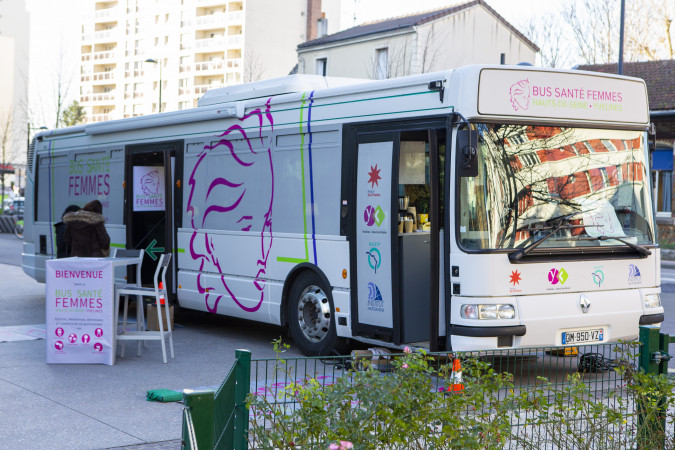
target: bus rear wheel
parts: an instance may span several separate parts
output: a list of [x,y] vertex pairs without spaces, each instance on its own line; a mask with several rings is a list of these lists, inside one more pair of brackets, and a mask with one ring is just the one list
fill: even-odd
[[293,285],[289,298],[288,309],[288,320],[291,337],[305,356],[327,356],[331,354],[331,349],[341,353],[347,350],[347,339],[337,336],[334,314],[334,307],[331,292],[316,273],[308,271],[300,275]]

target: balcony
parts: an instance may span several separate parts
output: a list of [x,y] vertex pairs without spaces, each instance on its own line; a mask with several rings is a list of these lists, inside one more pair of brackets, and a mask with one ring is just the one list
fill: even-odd
[[138,98],[142,98],[144,95],[144,93],[142,92],[135,92],[133,93],[133,97],[134,99]]
[[220,60],[218,61],[212,61],[199,63],[195,63],[195,71],[206,71],[211,70],[222,69],[224,66],[224,61]]
[[200,16],[195,19],[195,25],[198,27],[206,25],[223,25],[227,23],[227,14],[223,13],[214,14],[201,16]]
[[90,95],[80,95],[80,103],[84,103],[90,101]]
[[231,26],[233,23],[231,22],[239,22],[243,20],[243,11],[234,11],[236,12],[232,12],[228,13],[228,22],[229,20]]
[[134,77],[143,76],[144,74],[144,70],[134,70]]
[[91,74],[82,74],[81,77],[81,82],[87,82],[91,80]]
[[241,66],[242,59],[240,58],[236,58],[238,59],[233,59],[227,60],[227,68],[229,69],[233,69],[240,68]]
[[105,9],[95,11],[94,16],[95,21],[103,21],[100,19],[109,19],[117,16],[118,12],[119,12],[119,8],[115,7],[111,8]]
[[128,92],[125,92],[124,95],[124,99],[126,100],[131,98],[132,94]]
[[92,95],[91,96],[92,101],[110,101],[115,100],[115,92],[113,91],[114,92],[90,94]]
[[93,55],[93,59],[96,60],[100,60],[111,59],[115,57],[115,52],[112,50],[108,51],[104,51],[94,52]]
[[192,88],[188,87],[183,87],[179,88],[179,96],[187,95],[191,95],[192,93]]
[[180,45],[180,50],[184,50],[191,49],[194,43],[193,41],[189,41],[185,42],[181,42]]
[[195,41],[195,49],[208,49],[218,47],[224,47],[227,42],[227,36],[216,36],[218,37],[203,39],[199,39]]
[[209,90],[218,88],[225,87],[225,84],[219,83],[213,83],[215,84],[193,86],[194,92],[194,94],[200,95],[205,93]]
[[237,45],[241,44],[243,39],[243,35],[241,34],[239,35],[232,35],[227,37],[228,39],[227,43],[229,44],[227,45]]
[[115,72],[111,71],[109,72],[104,72],[94,73],[93,76],[93,81],[97,81],[112,80],[115,78]]
[[133,53],[137,56],[146,54],[145,53],[145,49],[143,48],[137,48],[136,50],[135,48],[135,53]]
[[116,40],[119,35],[119,31],[117,27],[112,29],[99,31],[94,33],[94,40]]
[[179,68],[179,73],[188,72],[192,71],[191,70],[191,65],[187,64],[189,65],[180,65]]
[[125,74],[125,78],[131,77],[132,76],[132,72],[130,71],[126,71],[124,72]]
[[85,62],[86,61],[90,61],[92,56],[91,52],[86,54],[82,54],[81,57],[81,61]]
[[182,20],[181,23],[181,28],[190,27],[192,26],[193,20],[191,19],[187,20]]
[[82,37],[82,41],[88,41],[93,39],[94,37],[95,36],[91,33],[87,33],[89,34],[83,34]]
[[96,122],[101,122],[111,120],[112,116],[112,114],[107,113],[109,114],[93,114],[90,116],[91,120],[91,122],[95,123]]

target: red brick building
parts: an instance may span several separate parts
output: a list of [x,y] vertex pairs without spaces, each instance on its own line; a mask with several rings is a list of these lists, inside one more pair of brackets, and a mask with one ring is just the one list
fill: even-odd
[[[641,78],[647,83],[651,121],[655,124],[657,141],[656,150],[653,155],[652,174],[660,241],[675,242],[675,201],[673,177],[673,152],[675,140],[675,60],[655,61],[624,63],[624,72],[626,76]],[[617,74],[618,64],[605,64],[603,65],[580,65],[575,68],[581,70]]]

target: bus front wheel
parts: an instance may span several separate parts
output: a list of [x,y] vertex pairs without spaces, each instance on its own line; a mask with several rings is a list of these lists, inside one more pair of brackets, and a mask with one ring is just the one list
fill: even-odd
[[341,354],[347,350],[347,339],[337,336],[334,314],[334,307],[331,292],[316,273],[308,271],[301,274],[295,282],[291,290],[288,306],[288,320],[291,337],[305,356],[328,356],[334,349]]

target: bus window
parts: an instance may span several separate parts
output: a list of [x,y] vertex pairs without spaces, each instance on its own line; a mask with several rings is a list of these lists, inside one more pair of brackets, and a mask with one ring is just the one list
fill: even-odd
[[405,225],[410,219],[413,226],[408,225],[408,230],[415,231],[429,231],[430,188],[429,179],[429,152],[428,131],[423,131],[405,132],[401,133],[401,137],[399,161],[399,179],[398,183],[399,207],[399,229],[403,232],[407,231]]
[[[458,199],[460,207],[459,228],[460,245],[467,249],[499,249],[522,248],[546,236],[553,225],[557,225],[560,218],[568,217],[563,225],[568,225],[542,244],[541,248],[591,247],[600,245],[599,236],[626,237],[636,244],[651,244],[653,240],[649,184],[643,132],[612,130],[489,124],[478,124],[479,139],[478,154],[478,177],[460,177]],[[630,142],[626,146],[619,142]],[[593,152],[585,151],[593,147]]]

